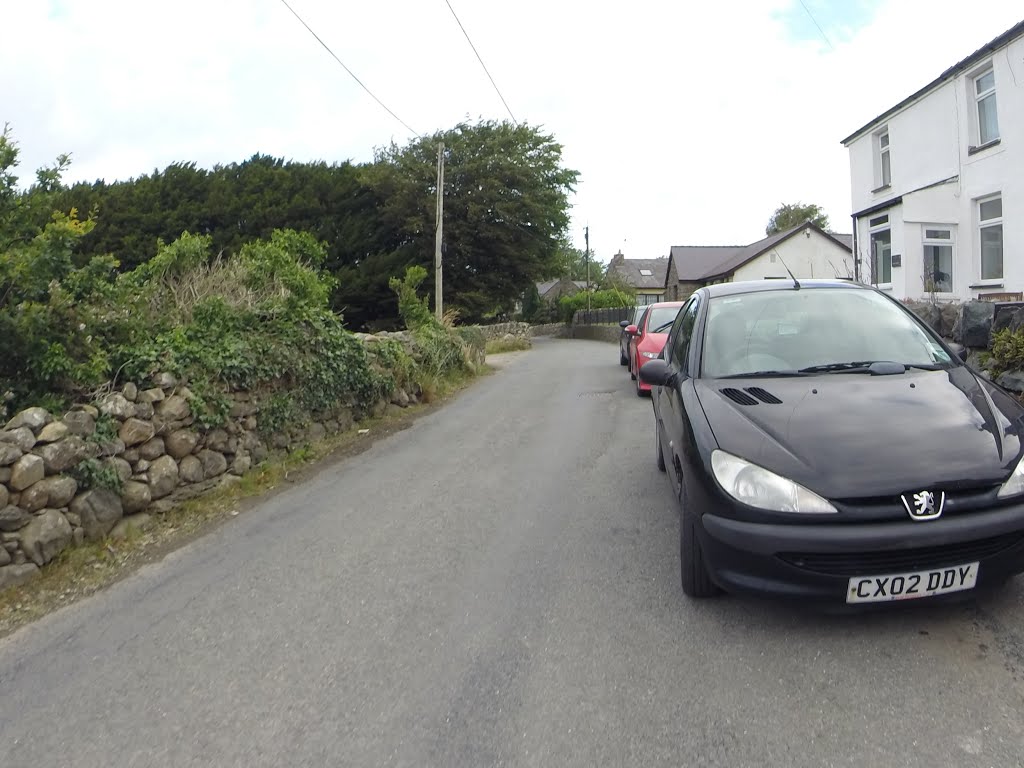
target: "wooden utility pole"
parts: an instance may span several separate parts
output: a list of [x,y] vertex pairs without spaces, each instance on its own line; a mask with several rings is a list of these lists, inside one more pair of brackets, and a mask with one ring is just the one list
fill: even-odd
[[444,143],[439,143],[438,148],[437,171],[437,193],[435,239],[435,312],[437,320],[441,321],[443,312],[442,270],[443,208],[444,162]]
[[591,307],[590,273],[589,248],[589,225],[585,229],[585,255],[587,278],[587,308],[589,313]]

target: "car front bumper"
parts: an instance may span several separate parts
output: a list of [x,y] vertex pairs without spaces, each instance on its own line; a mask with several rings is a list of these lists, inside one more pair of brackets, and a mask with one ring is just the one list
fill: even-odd
[[[758,523],[733,519],[709,512],[702,515],[698,534],[706,563],[713,580],[725,591],[844,605],[851,577],[903,573],[980,562],[975,589],[941,596],[952,599],[967,596],[1024,571],[1024,504],[924,522],[911,521],[862,524],[823,523],[809,524]],[[940,596],[921,598],[937,600]]]

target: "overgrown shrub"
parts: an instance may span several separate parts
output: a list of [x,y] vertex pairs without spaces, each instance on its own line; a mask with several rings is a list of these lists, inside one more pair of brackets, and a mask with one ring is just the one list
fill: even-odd
[[417,289],[428,274],[423,267],[416,265],[407,268],[404,279],[393,278],[388,282],[398,297],[399,310],[406,327],[412,334],[420,353],[419,364],[428,376],[439,378],[467,368],[468,358],[465,345],[458,335],[452,328],[436,319],[429,309],[427,299],[418,297]]
[[991,358],[997,372],[1024,369],[1024,331],[1012,331],[1007,328],[992,334],[991,351]]

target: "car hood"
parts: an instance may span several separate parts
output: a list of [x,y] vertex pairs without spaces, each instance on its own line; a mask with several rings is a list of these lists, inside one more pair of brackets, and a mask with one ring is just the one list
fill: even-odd
[[1021,458],[1024,406],[962,366],[942,371],[913,370],[898,375],[834,374],[796,378],[695,380],[697,395],[720,448],[793,480],[829,499],[848,499],[894,495],[921,489],[966,489],[1002,483]]

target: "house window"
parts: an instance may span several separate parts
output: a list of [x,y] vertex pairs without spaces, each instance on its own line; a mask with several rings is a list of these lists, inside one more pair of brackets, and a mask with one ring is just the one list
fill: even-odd
[[979,220],[981,264],[981,280],[995,280],[1003,278],[1003,234],[1001,197],[992,197],[978,202]]
[[876,187],[881,188],[887,187],[891,185],[890,141],[889,136],[888,129],[886,128],[876,134],[876,173],[875,175]]
[[974,95],[976,102],[978,145],[985,145],[999,138],[994,72],[991,68],[976,76],[973,81],[974,87]]
[[953,246],[952,228],[926,228],[924,234],[924,288],[927,293],[952,293]]
[[870,229],[870,241],[872,264],[872,276],[874,284],[890,284],[892,279],[891,233],[888,214],[874,218],[869,221]]
[[648,269],[640,269],[639,271],[640,275],[647,277],[649,277],[653,275],[653,274],[652,270]]

